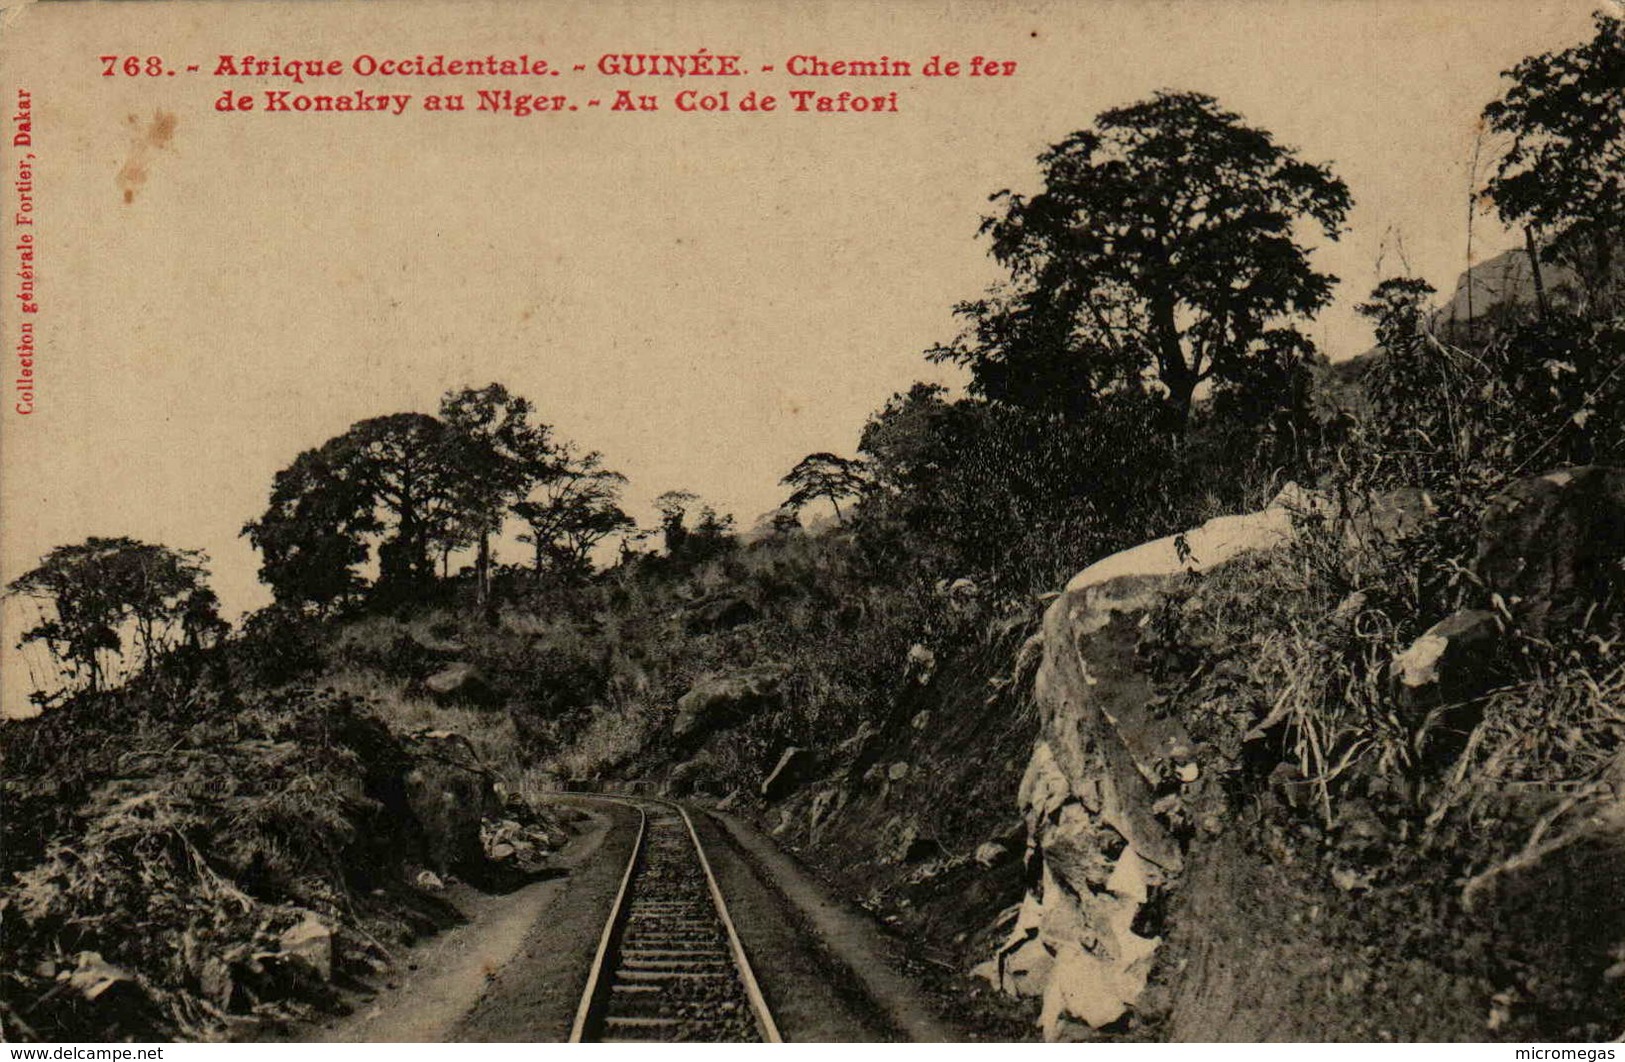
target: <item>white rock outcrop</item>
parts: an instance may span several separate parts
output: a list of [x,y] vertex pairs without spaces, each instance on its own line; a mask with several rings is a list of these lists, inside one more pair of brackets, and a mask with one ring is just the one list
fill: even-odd
[[1147,709],[1154,692],[1135,655],[1140,623],[1160,601],[1172,581],[1191,571],[1208,571],[1246,554],[1279,547],[1293,536],[1294,516],[1323,504],[1313,496],[1291,485],[1261,512],[1212,520],[1185,534],[1158,539],[1104,559],[1078,573],[1046,611],[1035,693],[1042,725],[1020,788],[1019,803],[1027,825],[1032,881],[1004,944],[976,971],[1006,993],[1042,999],[1040,1024],[1051,1039],[1067,1019],[1102,1027],[1123,1018],[1144,992],[1160,939],[1142,925],[1142,914],[1158,891],[1168,888],[1184,867],[1182,847],[1153,811],[1153,788],[1163,781],[1188,782],[1200,771],[1190,759],[1189,740],[1176,720],[1159,718]]

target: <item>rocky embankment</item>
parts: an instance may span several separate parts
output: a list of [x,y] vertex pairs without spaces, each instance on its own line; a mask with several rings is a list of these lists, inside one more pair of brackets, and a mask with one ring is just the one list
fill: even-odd
[[1177,718],[1156,714],[1154,682],[1136,660],[1140,630],[1170,586],[1193,572],[1214,569],[1247,552],[1277,548],[1293,534],[1293,511],[1310,500],[1289,490],[1260,513],[1213,520],[1186,535],[1156,540],[1100,561],[1074,577],[1044,615],[1041,662],[1034,690],[1041,730],[1022,780],[1018,800],[1027,829],[1031,881],[1005,943],[979,972],[1009,994],[1043,999],[1042,1026],[1052,1036],[1063,1017],[1100,1027],[1115,1022],[1144,991],[1160,940],[1140,929],[1151,898],[1172,888],[1185,868],[1184,846],[1171,827],[1167,794],[1201,780],[1202,768],[1192,739]]
[[[1035,692],[1039,731],[1020,786],[1019,805],[1027,830],[1025,893],[995,954],[977,971],[1008,995],[1041,999],[1043,1032],[1054,1038],[1075,1022],[1108,1029],[1145,1004],[1153,971],[1183,968],[1194,956],[1163,954],[1167,924],[1203,920],[1205,912],[1181,906],[1182,888],[1207,853],[1235,851],[1201,842],[1228,830],[1242,807],[1262,794],[1246,790],[1241,761],[1269,755],[1286,719],[1244,719],[1238,743],[1196,739],[1171,703],[1145,647],[1145,633],[1174,598],[1189,611],[1194,574],[1212,575],[1248,556],[1288,549],[1300,518],[1338,520],[1325,500],[1288,490],[1260,513],[1214,520],[1182,536],[1161,539],[1103,560],[1078,574],[1046,611]],[[1507,488],[1482,515],[1473,570],[1482,606],[1449,615],[1396,652],[1387,668],[1394,701],[1407,724],[1439,712],[1467,711],[1492,681],[1494,659],[1516,634],[1536,638],[1618,599],[1625,576],[1625,470],[1581,467],[1523,480]],[[1403,537],[1429,518],[1427,498],[1395,495],[1340,526],[1345,550]],[[1625,807],[1616,788],[1604,788],[1592,812],[1567,842],[1601,838],[1612,849],[1615,869],[1625,868]],[[1246,775],[1285,790],[1304,789],[1304,779],[1253,763]],[[1483,872],[1466,883],[1464,903],[1491,892],[1486,883],[1505,867]],[[1538,836],[1512,869],[1541,876]],[[1350,903],[1365,883],[1346,877],[1336,882]],[[1228,1011],[1247,1008],[1245,993],[1236,990]],[[1180,1003],[1162,998],[1151,1005],[1176,1012]],[[1351,596],[1338,604],[1347,612],[1362,604]],[[1186,979],[1181,989],[1199,994],[1201,986]],[[1304,912],[1277,911],[1282,921]]]
[[213,1039],[257,1036],[281,1023],[346,1006],[338,986],[387,971],[391,946],[453,924],[462,917],[442,892],[450,875],[487,889],[509,889],[536,875],[565,838],[562,824],[502,794],[466,739],[443,730],[394,733],[359,700],[327,692],[292,688],[217,712],[201,701],[193,714],[154,712],[155,693],[138,687],[77,703],[6,728],[7,861],[17,875],[0,907],[6,944],[0,1012],[7,1036],[25,1039]]

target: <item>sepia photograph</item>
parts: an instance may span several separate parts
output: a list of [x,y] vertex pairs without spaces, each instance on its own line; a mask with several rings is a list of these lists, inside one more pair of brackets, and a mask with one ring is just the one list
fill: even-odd
[[1499,1044],[1497,1058],[1608,1060],[1625,1033],[1625,9],[1614,0],[9,0],[0,9],[6,389],[0,408],[0,1038],[9,1059],[162,1060],[165,1046],[98,1054],[70,1045],[263,1045],[351,1058],[365,1044],[702,1043]]

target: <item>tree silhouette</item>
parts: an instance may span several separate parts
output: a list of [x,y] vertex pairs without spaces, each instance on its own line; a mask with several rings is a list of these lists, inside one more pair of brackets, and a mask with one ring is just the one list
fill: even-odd
[[634,521],[620,508],[620,495],[626,481],[624,475],[604,468],[602,455],[596,451],[578,455],[571,443],[560,446],[551,475],[541,483],[536,495],[513,506],[513,512],[526,522],[530,531],[519,538],[535,548],[535,570],[539,574],[550,566],[562,575],[578,575],[589,567],[592,550],[607,536],[635,527]]
[[1374,288],[1367,301],[1356,306],[1355,311],[1373,322],[1378,344],[1392,351],[1405,340],[1417,334],[1421,327],[1428,300],[1437,290],[1421,278],[1395,277],[1385,279]]
[[1563,262],[1575,271],[1592,300],[1604,295],[1613,277],[1615,248],[1625,233],[1625,58],[1625,20],[1599,11],[1594,16],[1596,31],[1594,38],[1571,49],[1527,57],[1502,75],[1512,82],[1502,98],[1487,105],[1483,115],[1493,130],[1513,137],[1485,190],[1505,222],[1526,227],[1533,247],[1536,230],[1547,229],[1551,237],[1543,257]]
[[276,474],[267,511],[258,519],[247,524],[242,531],[261,554],[260,579],[270,586],[278,603],[291,606],[310,604],[325,610],[359,590],[364,583],[354,569],[368,558],[367,536],[383,530],[370,481],[358,466],[353,439],[346,433],[299,455],[289,467]]
[[928,356],[969,366],[975,392],[1002,401],[1076,417],[1105,392],[1142,389],[1154,378],[1175,427],[1186,425],[1197,388],[1205,382],[1234,385],[1258,375],[1259,363],[1299,358],[1309,345],[1292,323],[1328,304],[1335,277],[1314,271],[1295,232],[1310,221],[1328,239],[1337,239],[1351,202],[1347,187],[1324,166],[1307,163],[1203,94],[1159,92],[1150,100],[1103,112],[1092,127],[1072,134],[1039,156],[1046,187],[1031,199],[1005,190],[992,197],[1004,211],[983,221],[995,258],[1011,276],[985,298],[956,308],[967,327],[951,344],[933,349]]
[[180,639],[197,646],[224,628],[217,612],[218,601],[207,586],[206,556],[201,552],[148,544],[126,537],[111,538],[91,537],[81,544],[55,547],[36,566],[9,584],[7,594],[30,597],[49,607],[52,614],[22,634],[19,645],[42,641],[70,679],[84,675],[89,689],[100,689],[106,681],[100,654],[123,652],[123,631],[131,625],[142,655],[142,666],[149,668]]
[[697,495],[685,490],[666,491],[655,499],[655,506],[661,517],[660,529],[668,556],[675,556],[681,552],[689,534],[686,522],[687,512],[699,499]]
[[367,559],[369,537],[385,534],[378,546],[379,588],[406,597],[433,580],[432,548],[455,540],[466,526],[464,503],[469,487],[452,459],[456,453],[443,422],[425,413],[399,413],[361,421],[315,450],[305,452],[275,477],[268,510],[242,531],[262,551],[261,579],[269,584],[280,603],[328,606],[362,585],[353,568]]
[[468,485],[454,461],[454,443],[441,420],[423,413],[399,413],[360,421],[346,433],[355,465],[348,472],[369,490],[376,511],[383,514],[385,527],[392,532],[379,546],[379,585],[404,596],[420,590],[433,580],[432,543],[454,533],[450,528],[463,522]]
[[548,426],[530,421],[533,408],[529,400],[510,394],[504,386],[496,382],[479,389],[467,388],[444,395],[439,412],[446,429],[444,461],[449,465],[451,490],[455,497],[462,540],[476,544],[476,600],[482,605],[488,601],[491,560],[490,537],[499,533],[510,506],[527,495],[537,481],[553,474],[557,457]]
[[861,494],[868,482],[862,463],[826,452],[816,452],[803,458],[780,482],[793,488],[785,504],[789,508],[798,512],[811,502],[819,498],[825,498],[832,504],[838,521],[843,518],[839,500]]
[[[721,554],[737,544],[733,515],[719,513],[712,505],[702,503],[697,495],[684,489],[664,492],[654,501],[661,520],[658,530],[663,534],[667,557],[687,565],[698,564]],[[691,527],[688,520],[698,503],[699,508]]]

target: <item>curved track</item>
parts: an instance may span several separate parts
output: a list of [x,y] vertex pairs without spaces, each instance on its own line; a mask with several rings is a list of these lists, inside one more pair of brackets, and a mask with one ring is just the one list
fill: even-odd
[[571,1033],[571,1042],[598,1041],[781,1041],[778,1029],[759,988],[700,840],[685,809],[672,803],[650,800],[621,800],[640,811],[639,834],[603,933]]

